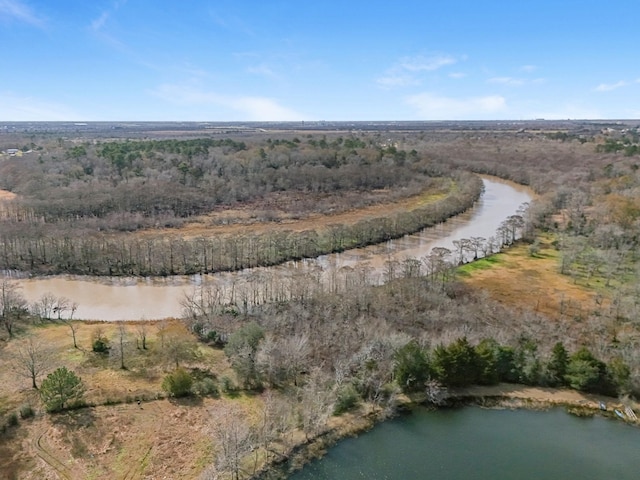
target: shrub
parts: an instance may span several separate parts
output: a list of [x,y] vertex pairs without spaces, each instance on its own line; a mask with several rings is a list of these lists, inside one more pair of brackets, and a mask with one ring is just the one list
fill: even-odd
[[207,395],[211,395],[215,397],[219,396],[219,391],[215,381],[210,378],[203,378],[202,380],[195,382],[192,388],[193,392],[197,395],[203,396]]
[[30,404],[25,404],[21,406],[20,411],[20,417],[23,419],[32,418],[35,414],[35,412],[33,408]]
[[18,417],[18,415],[14,412],[13,412],[9,414],[7,420],[7,426],[9,427],[13,427],[17,426],[19,422]]
[[337,398],[336,403],[334,409],[334,415],[340,415],[356,407],[360,400],[360,397],[354,386],[351,384],[347,384],[340,389],[337,394]]
[[162,384],[162,389],[174,397],[182,397],[190,395],[192,393],[193,379],[191,375],[185,370],[181,368],[178,368],[165,377]]
[[97,336],[93,341],[92,346],[92,350],[97,353],[108,353],[109,349],[109,343],[108,341],[105,337],[101,336]]
[[225,376],[221,379],[222,385],[222,391],[226,394],[233,394],[236,392],[237,388],[234,383],[232,379],[226,376]]

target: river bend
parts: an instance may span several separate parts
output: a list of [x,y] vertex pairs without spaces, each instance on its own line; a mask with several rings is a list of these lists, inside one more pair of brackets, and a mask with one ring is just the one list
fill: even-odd
[[358,270],[366,271],[371,283],[382,283],[384,276],[385,266],[390,259],[400,261],[410,258],[422,259],[434,248],[439,246],[452,248],[453,241],[474,236],[488,238],[494,236],[501,223],[509,216],[514,214],[522,204],[531,201],[534,193],[528,188],[492,177],[483,177],[484,193],[471,209],[436,226],[425,229],[417,233],[384,243],[301,261],[291,261],[277,266],[206,275],[182,276],[163,278],[114,278],[59,275],[55,276],[10,280],[21,286],[21,293],[29,303],[36,303],[45,293],[64,298],[78,305],[73,317],[78,319],[111,321],[128,320],[151,320],[182,316],[184,297],[203,285],[221,285],[227,288],[231,285],[245,285],[252,282],[264,282],[266,277],[279,278],[292,284],[301,276],[313,275],[322,277],[324,282],[337,282],[341,272]]

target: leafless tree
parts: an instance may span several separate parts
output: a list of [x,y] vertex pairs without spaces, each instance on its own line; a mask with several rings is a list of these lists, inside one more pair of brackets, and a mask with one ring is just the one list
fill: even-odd
[[33,306],[33,313],[41,319],[47,320],[51,320],[57,300],[57,298],[51,293],[44,293],[40,298]]
[[17,322],[27,314],[27,302],[19,291],[18,286],[12,283],[7,279],[3,279],[0,283],[0,321],[7,332],[10,338],[13,337],[14,329]]
[[333,410],[333,396],[330,389],[331,381],[327,374],[318,367],[314,367],[308,377],[304,386],[300,388],[299,398],[300,398],[298,409],[300,421],[300,425],[308,441],[313,438],[325,430],[327,421]]
[[37,380],[45,374],[48,370],[52,369],[53,351],[38,340],[30,335],[17,349],[12,360],[14,370],[17,374],[30,380],[33,389],[38,389]]
[[110,356],[115,360],[117,359],[120,368],[124,370],[126,369],[125,357],[129,346],[128,333],[125,322],[121,321],[117,323],[117,330],[115,336],[115,341],[111,343],[113,346],[110,350]]
[[69,328],[70,329],[73,341],[73,345],[76,350],[78,348],[77,341],[77,333],[80,328],[81,328],[82,324],[81,322],[74,321],[70,319],[66,320],[64,320],[64,322]]
[[147,342],[148,330],[146,322],[142,321],[136,325],[136,338],[137,348],[145,350],[147,349]]
[[217,471],[230,473],[232,480],[237,480],[241,478],[243,459],[254,449],[255,434],[246,420],[246,415],[237,406],[228,404],[218,404],[211,412],[213,423],[213,430],[212,435],[216,444],[216,459],[215,463]]

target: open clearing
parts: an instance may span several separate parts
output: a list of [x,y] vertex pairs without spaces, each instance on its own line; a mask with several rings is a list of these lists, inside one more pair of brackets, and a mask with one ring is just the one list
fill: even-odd
[[492,298],[508,305],[543,313],[551,318],[571,317],[576,318],[606,306],[595,290],[575,283],[571,277],[559,274],[559,254],[548,238],[543,238],[538,253],[534,255],[529,254],[529,245],[519,244],[491,257],[460,267],[459,272],[465,283],[488,292]]
[[[234,208],[226,208],[220,212],[215,212],[197,217],[179,228],[165,229],[149,229],[138,232],[139,235],[173,235],[190,238],[206,235],[252,234],[258,235],[270,232],[286,231],[299,232],[316,230],[320,231],[332,225],[352,225],[362,220],[372,218],[392,217],[400,213],[411,211],[442,199],[447,196],[447,188],[440,187],[394,202],[383,202],[357,209],[345,209],[345,205],[350,205],[348,198],[335,198],[337,213],[327,215],[318,213],[299,214],[290,212],[280,205],[296,204],[296,199],[278,202],[272,205],[257,204]],[[269,221],[264,220],[265,216],[271,217]]]
[[[34,339],[48,346],[54,354],[51,365],[66,364],[82,378],[87,387],[86,401],[99,405],[58,414],[46,414],[42,409],[36,392],[31,389],[29,380],[17,374],[10,360],[25,343],[26,338],[17,338],[0,346],[0,383],[4,386],[0,395],[0,412],[16,411],[23,405],[31,405],[36,412],[36,417],[20,421],[19,427],[10,431],[0,447],[0,470],[2,478],[39,479],[81,479],[196,478],[204,466],[212,462],[212,430],[211,411],[232,400],[212,397],[174,401],[155,398],[163,394],[161,384],[165,374],[173,369],[173,362],[165,358],[159,342],[174,339],[195,341],[178,321],[148,324],[148,351],[137,350],[133,338],[136,324],[127,324],[129,339],[134,345],[127,357],[130,368],[123,370],[112,364],[114,360],[94,353],[90,348],[92,338],[98,330],[113,343],[118,329],[114,324],[93,323],[81,324],[78,333],[78,349],[74,349],[69,329],[66,325],[56,324],[33,328],[31,332]],[[222,351],[200,345],[198,360],[189,362],[189,366],[211,369],[213,375],[233,375]],[[239,402],[250,406],[252,402]],[[260,403],[257,396],[254,405]]]

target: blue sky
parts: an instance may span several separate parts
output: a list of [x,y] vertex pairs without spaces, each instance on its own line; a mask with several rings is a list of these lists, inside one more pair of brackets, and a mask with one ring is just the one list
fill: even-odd
[[127,0],[0,0],[0,120],[9,121],[122,121],[387,120],[422,120],[640,118],[640,33],[637,0],[600,1],[586,0],[526,0],[356,1]]

